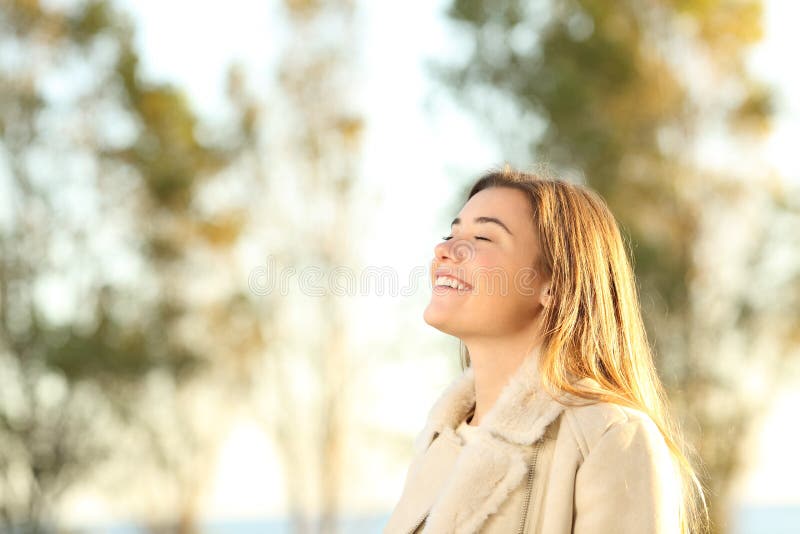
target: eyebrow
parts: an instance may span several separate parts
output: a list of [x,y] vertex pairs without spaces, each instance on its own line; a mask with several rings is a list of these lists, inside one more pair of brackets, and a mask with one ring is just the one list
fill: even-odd
[[[490,217],[483,216],[477,217],[474,220],[475,223],[493,223],[497,224],[503,228],[508,234],[513,236],[513,234],[505,224],[501,221],[494,217]],[[461,224],[461,219],[457,217],[451,222],[451,229],[452,226]]]

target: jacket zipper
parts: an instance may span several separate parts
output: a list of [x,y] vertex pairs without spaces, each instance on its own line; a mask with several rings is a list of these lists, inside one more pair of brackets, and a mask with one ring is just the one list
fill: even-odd
[[428,514],[428,512],[426,512],[415,524],[413,528],[410,530],[408,534],[414,534],[414,533],[419,527],[426,518]]
[[[519,528],[518,534],[524,534],[524,527],[527,516],[531,495],[534,476],[538,455],[539,447],[536,447],[534,451],[531,463],[529,467],[526,489],[526,496],[523,503],[523,511]],[[414,525],[411,529],[408,534],[414,534],[414,533],[428,516],[429,511],[426,511],[423,515]]]
[[529,467],[527,483],[526,496],[525,500],[523,502],[523,510],[518,532],[518,534],[524,534],[525,521],[526,522],[531,495],[533,482],[537,459],[538,457],[539,447],[536,447],[533,455],[532,461]]

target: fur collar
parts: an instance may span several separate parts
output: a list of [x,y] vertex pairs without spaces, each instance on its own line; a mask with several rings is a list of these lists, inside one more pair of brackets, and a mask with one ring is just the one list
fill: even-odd
[[[528,471],[528,453],[532,445],[543,436],[548,425],[560,415],[565,407],[540,387],[538,368],[538,348],[520,364],[502,391],[496,402],[477,427],[476,438],[462,448],[448,479],[431,507],[422,534],[457,534],[477,532],[490,514],[496,512],[511,492],[521,484]],[[474,369],[470,367],[447,387],[431,408],[426,424],[414,442],[415,454],[423,454],[438,433],[453,433],[475,405]]]
[[[531,445],[543,435],[545,429],[561,412],[564,406],[541,388],[538,367],[539,348],[537,348],[523,360],[519,367],[512,375],[492,408],[485,416],[478,428],[487,433],[516,445]],[[438,433],[455,430],[475,406],[475,384],[474,369],[469,367],[447,387],[434,404],[429,412],[426,425],[415,440],[414,451],[418,453],[425,450]]]

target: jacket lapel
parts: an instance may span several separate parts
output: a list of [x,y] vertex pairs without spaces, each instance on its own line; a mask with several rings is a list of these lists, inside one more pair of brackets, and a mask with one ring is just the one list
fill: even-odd
[[[540,387],[537,363],[538,352],[534,352],[525,359],[509,380],[494,405],[481,422],[475,440],[463,446],[451,472],[431,508],[422,534],[463,534],[477,532],[490,514],[496,512],[511,492],[521,484],[527,472],[527,454],[530,446],[541,438],[549,424],[556,419],[565,407]],[[474,369],[469,367],[445,390],[430,410],[426,425],[415,440],[414,449],[416,454],[423,454],[438,434],[453,431],[464,420],[475,404]]]
[[403,493],[388,521],[384,529],[384,533],[407,534],[428,514],[447,481],[462,448],[457,434],[443,436],[433,441],[429,449],[409,466],[408,473],[408,480],[405,485]]

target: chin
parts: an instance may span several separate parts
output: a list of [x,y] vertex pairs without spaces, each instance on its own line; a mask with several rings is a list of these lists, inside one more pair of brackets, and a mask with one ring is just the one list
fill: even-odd
[[458,332],[459,330],[452,319],[433,312],[428,307],[423,314],[423,318],[427,324],[444,333],[458,337]]
[[441,323],[441,318],[436,316],[433,312],[432,313],[429,306],[423,313],[423,318],[426,323],[431,326],[438,328],[440,321]]

